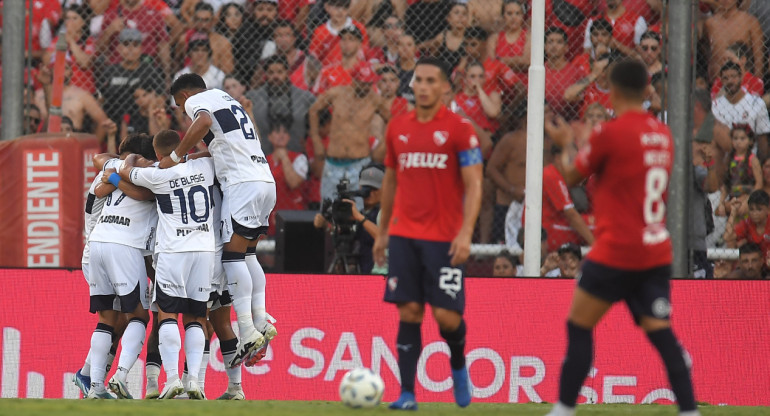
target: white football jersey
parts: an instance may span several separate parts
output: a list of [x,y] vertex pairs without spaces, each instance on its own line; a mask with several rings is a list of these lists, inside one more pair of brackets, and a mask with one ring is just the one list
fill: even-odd
[[211,195],[213,203],[212,212],[212,219],[214,228],[215,242],[215,247],[217,251],[224,245],[222,240],[223,234],[222,230],[224,223],[222,216],[222,203],[223,195],[221,187],[218,182],[215,182]]
[[171,253],[186,252],[209,251],[214,252],[215,240],[213,220],[213,200],[215,172],[213,158],[201,158],[181,163],[169,169],[159,169],[155,167],[143,168],[132,168],[131,173],[131,183],[151,190],[156,196],[158,219],[158,234],[155,252]]
[[217,178],[223,187],[243,182],[256,181],[273,183],[274,180],[261,146],[257,131],[252,122],[241,105],[227,93],[218,89],[211,89],[191,96],[185,103],[185,110],[189,117],[194,120],[196,115],[201,111],[207,111],[213,120],[210,130],[203,140],[209,148],[214,160]]
[[107,197],[98,198],[95,194],[95,189],[101,182],[105,170],[116,167],[122,160],[114,158],[105,162],[103,166],[102,171],[98,172],[89,188],[85,206],[84,223],[84,236],[86,240],[83,251],[81,263],[88,264],[90,259],[90,251],[88,239],[98,220]]
[[119,188],[106,197],[102,211],[87,241],[95,241],[120,244],[152,252],[153,248],[154,235],[156,231],[158,216],[156,212],[154,201],[137,201],[124,194]]

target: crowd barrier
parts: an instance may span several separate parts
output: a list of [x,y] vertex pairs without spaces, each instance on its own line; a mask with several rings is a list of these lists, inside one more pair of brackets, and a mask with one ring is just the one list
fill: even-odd
[[[347,370],[363,365],[381,374],[386,384],[385,401],[395,400],[399,386],[395,345],[397,317],[394,307],[381,301],[385,283],[380,276],[268,275],[268,311],[276,317],[279,334],[270,345],[266,359],[253,368],[244,368],[243,383],[247,398],[261,400],[337,400],[338,383]],[[467,350],[475,401],[523,403],[556,401],[560,367],[565,349],[565,319],[575,281],[555,279],[470,278],[466,280],[468,337]],[[96,317],[88,313],[88,288],[79,270],[1,269],[0,274],[4,302],[0,312],[2,335],[2,397],[78,398],[78,391],[70,380],[86,356]],[[692,356],[697,401],[719,405],[770,405],[770,360],[766,359],[770,332],[770,285],[761,281],[673,281],[673,327]],[[625,306],[615,306],[596,330],[596,358],[579,400],[600,403],[671,403],[672,397],[662,364],[642,333],[636,329]],[[446,344],[440,339],[436,325],[427,319],[423,329],[424,348],[417,373],[417,395],[421,401],[452,402]],[[227,385],[218,339],[214,336],[205,387],[208,397],[217,397]],[[143,352],[128,381],[134,397],[144,395]]]

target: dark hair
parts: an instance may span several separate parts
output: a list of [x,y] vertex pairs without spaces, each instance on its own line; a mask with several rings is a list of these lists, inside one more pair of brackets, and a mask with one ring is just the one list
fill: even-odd
[[651,39],[656,41],[659,43],[663,42],[662,41],[661,36],[658,32],[652,31],[647,31],[642,34],[642,35],[640,39],[640,42],[645,40],[647,39]]
[[558,250],[559,255],[566,253],[570,253],[576,256],[578,260],[582,260],[582,253],[581,249],[577,244],[571,243],[565,243],[560,246]]
[[590,30],[590,34],[593,35],[597,31],[602,30],[608,32],[611,36],[613,32],[613,28],[612,24],[602,17],[598,19],[593,21]]
[[495,257],[495,259],[499,258],[503,258],[509,261],[514,268],[515,268],[519,265],[519,261],[518,257],[512,254],[506,249],[502,249]]
[[223,84],[227,79],[233,79],[235,80],[245,87],[246,85],[244,81],[242,79],[238,74],[231,73],[226,75],[223,80]]
[[179,134],[173,130],[163,130],[158,132],[153,139],[153,147],[157,153],[164,157],[170,155],[172,151],[176,148],[181,141]]
[[759,253],[761,254],[762,252],[760,245],[755,243],[750,242],[745,244],[739,248],[739,256],[743,256],[744,254]]
[[378,75],[382,76],[383,75],[387,73],[394,74],[392,75],[398,76],[398,72],[393,66],[389,65],[385,65],[376,71]]
[[751,192],[747,201],[747,205],[757,205],[766,207],[770,206],[770,195],[762,189],[758,189]]
[[331,122],[331,113],[328,108],[325,108],[319,112],[319,126],[324,126]]
[[648,83],[648,74],[645,64],[636,59],[625,58],[613,64],[610,74],[610,83],[624,96],[631,99],[639,100],[643,100]]
[[707,90],[700,88],[693,90],[692,94],[693,98],[693,102],[701,106],[705,112],[711,112],[711,99],[710,94]]
[[272,23],[272,27],[273,33],[276,29],[280,28],[284,28],[287,27],[291,29],[294,36],[298,38],[298,34],[295,28],[290,21],[283,19],[277,19]]
[[731,61],[727,61],[720,69],[720,75],[721,75],[726,71],[730,70],[734,70],[738,72],[738,75],[742,73],[740,65],[736,63]]
[[466,73],[469,72],[470,68],[475,67],[480,67],[482,70],[483,72],[485,69],[483,63],[477,60],[470,60],[466,65]]
[[478,26],[473,26],[466,29],[464,33],[464,39],[471,39],[486,40],[488,37],[488,33],[482,27]]
[[61,123],[62,124],[66,124],[70,125],[73,129],[74,132],[74,129],[75,131],[73,122],[71,118],[67,116],[62,116]]
[[146,91],[156,93],[154,94],[163,95],[163,88],[158,81],[158,80],[152,77],[147,77],[142,80],[138,86],[140,88]]
[[172,97],[176,95],[180,92],[184,90],[196,90],[200,89],[205,90],[207,89],[205,82],[202,77],[194,73],[189,73],[182,75],[173,82],[170,88],[170,94]]
[[[143,143],[148,140],[152,140],[150,136],[144,133],[133,133],[125,137],[120,143],[118,149],[118,154],[129,153],[135,153],[140,155],[145,156],[146,149]],[[154,151],[151,158],[154,159]]]
[[527,13],[527,5],[520,0],[504,0],[501,9],[501,15],[505,15],[505,9],[508,5],[512,4],[516,4],[519,5],[522,10],[522,12],[525,16]]
[[443,80],[449,80],[449,70],[447,66],[446,62],[438,58],[430,56],[426,56],[424,57],[420,57],[415,66],[415,69],[417,66],[424,65],[433,66],[439,69]]
[[263,60],[263,68],[266,72],[271,64],[279,64],[283,66],[286,70],[290,69],[286,58],[277,54],[275,54],[268,57]]
[[745,132],[745,133],[752,142],[755,138],[755,134],[752,128],[747,124],[734,124],[731,129],[730,132],[730,137],[732,137],[733,133],[737,131],[741,131]]
[[232,2],[224,5],[220,8],[219,13],[219,20],[217,23],[215,30],[219,33],[224,35],[228,32],[227,26],[225,22],[226,16],[226,11],[230,8],[236,8],[242,15],[242,21],[241,25],[242,27],[244,22],[245,16],[245,10],[241,5],[237,3]]
[[747,44],[743,42],[735,42],[728,46],[727,49],[735,54],[738,58],[747,57],[749,56],[749,49]]
[[214,11],[213,6],[212,6],[208,3],[204,1],[200,1],[195,5],[194,10],[194,12],[201,11],[208,11],[212,13],[213,15]]
[[349,8],[351,4],[351,0],[324,0],[324,4],[329,6],[338,7]]
[[556,33],[557,34],[561,35],[565,42],[568,42],[569,40],[567,33],[561,28],[553,26],[551,26],[545,30],[545,33],[544,38],[547,39],[549,35]]
[[[86,4],[79,5],[74,3],[66,8],[65,12],[70,11],[77,13],[84,21],[84,25],[81,30],[81,34],[78,40],[79,43],[85,43],[91,35],[90,28],[90,22],[93,12],[91,8]],[[63,25],[63,19],[62,22]]]

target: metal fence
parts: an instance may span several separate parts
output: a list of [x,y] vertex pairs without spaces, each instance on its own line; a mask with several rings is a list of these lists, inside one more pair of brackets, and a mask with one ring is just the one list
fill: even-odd
[[[24,133],[44,130],[50,101],[52,53],[60,38],[68,49],[66,86],[63,99],[64,128],[95,133],[104,139],[104,150],[113,150],[118,140],[131,132],[154,132],[168,127],[184,133],[191,120],[179,109],[173,108],[166,92],[172,80],[186,71],[201,74],[210,88],[223,88],[252,111],[279,186],[277,209],[319,209],[324,198],[334,197],[332,189],[320,187],[325,161],[313,155],[323,150],[328,158],[382,160],[383,138],[388,118],[412,108],[414,97],[409,86],[417,57],[439,56],[451,67],[453,92],[445,97],[447,107],[469,119],[478,133],[485,158],[485,178],[482,210],[474,239],[478,249],[477,274],[492,273],[498,262],[507,266],[505,254],[493,262],[489,258],[505,247],[514,254],[521,252],[522,206],[525,184],[527,70],[530,62],[530,1],[508,0],[234,0],[49,0],[30,2],[27,8],[27,54],[29,66],[25,72]],[[750,192],[770,188],[769,136],[770,132],[764,81],[769,74],[766,43],[770,34],[770,1],[746,0],[733,2],[700,2],[693,16],[697,52],[692,66],[693,180],[689,245],[695,277],[710,276],[714,258],[738,258],[734,248],[759,238],[762,260],[770,246],[763,234],[739,227],[737,238],[730,230],[748,217]],[[608,92],[608,66],[624,56],[638,57],[647,65],[651,81],[647,103],[648,110],[665,121],[667,113],[667,2],[660,0],[546,0],[545,63],[545,118],[563,117],[574,127],[577,148],[584,146],[594,126],[613,117]],[[545,267],[570,268],[572,245],[587,246],[593,227],[590,183],[566,189],[554,157],[557,152],[546,135],[544,146],[543,189],[543,239]],[[351,94],[384,100],[389,112],[377,112],[374,106],[355,105]],[[716,274],[720,277],[732,266],[718,259]],[[519,259],[509,255],[515,269]],[[748,137],[745,147],[737,137]]]

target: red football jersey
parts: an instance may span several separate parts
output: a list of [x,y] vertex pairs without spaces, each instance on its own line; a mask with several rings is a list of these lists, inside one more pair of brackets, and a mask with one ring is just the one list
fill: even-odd
[[734,226],[735,233],[738,241],[746,239],[748,242],[758,244],[761,248],[764,258],[766,259],[770,250],[770,215],[766,222],[762,235],[757,232],[756,227],[749,219],[745,219]]
[[391,119],[399,115],[404,114],[408,112],[408,101],[404,98],[399,96],[395,97],[391,105],[390,109],[391,115]]
[[545,64],[545,97],[552,110],[569,120],[577,119],[579,106],[567,103],[564,97],[564,93],[568,87],[572,85],[587,75],[579,66],[569,61],[566,66],[559,70],[552,69],[549,65]]
[[[432,121],[424,123],[418,122],[414,110],[393,119],[388,125],[386,136],[386,149],[385,166],[395,170],[397,185],[389,231],[391,235],[424,240],[451,242],[462,228],[464,188],[461,174],[460,153],[480,146],[471,124],[442,105]],[[482,163],[479,151],[478,163]]]
[[570,208],[574,208],[574,204],[570,196],[568,188],[561,174],[552,163],[544,168],[542,178],[543,184],[542,188],[543,192],[542,211],[542,225],[545,229],[547,233],[547,243],[548,251],[557,251],[562,244],[569,243],[582,244],[584,243],[577,233],[573,230],[563,212]]
[[583,106],[581,112],[581,119],[585,114],[587,107],[594,103],[599,103],[606,108],[610,115],[614,115],[614,110],[611,104],[609,93],[609,90],[603,90],[593,81],[586,89],[583,94]]
[[[307,51],[318,58],[324,66],[338,64],[342,59],[342,54],[339,43],[339,31],[333,29],[328,21],[327,23],[317,27],[314,32]],[[365,52],[368,48],[368,37],[365,26],[349,17],[344,27],[355,25],[361,32],[363,36],[361,50]]]
[[[463,90],[455,95],[455,102],[471,120],[473,120],[477,125],[483,129],[494,133],[499,127],[499,122],[494,119],[490,119],[484,112],[480,98],[478,95],[468,96]],[[489,94],[493,91],[486,91]]]
[[625,112],[616,119],[605,122],[596,127],[589,140],[589,144],[579,152],[575,164],[578,171],[585,177],[595,174],[596,178],[592,204],[596,220],[595,243],[586,258],[610,267],[632,270],[643,270],[669,264],[672,260],[672,247],[666,227],[666,203],[668,195],[668,185],[673,158],[673,142],[668,127],[647,112]]
[[352,77],[349,71],[340,65],[325,67],[318,76],[311,92],[317,96],[330,89],[337,86],[352,84]]

